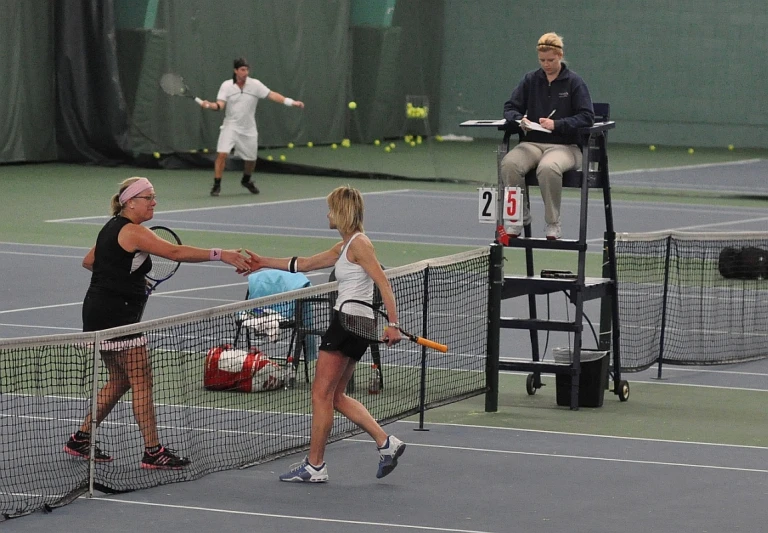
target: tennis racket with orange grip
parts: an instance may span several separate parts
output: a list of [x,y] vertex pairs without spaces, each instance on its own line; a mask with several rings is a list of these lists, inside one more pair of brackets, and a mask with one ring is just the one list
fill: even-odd
[[[383,343],[385,330],[389,323],[388,315],[382,306],[359,300],[345,300],[339,308],[339,316],[342,327],[347,331],[370,342]],[[442,344],[426,338],[412,334],[401,327],[397,326],[402,335],[414,343],[445,353],[448,349],[447,345]]]

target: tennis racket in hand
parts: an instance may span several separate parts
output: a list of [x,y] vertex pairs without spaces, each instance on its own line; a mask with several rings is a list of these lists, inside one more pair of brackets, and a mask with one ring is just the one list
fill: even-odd
[[[180,266],[180,262],[175,261],[151,254],[152,266],[151,271],[146,274],[146,279],[147,283],[146,290],[147,299],[159,284],[167,280],[173,276]],[[167,227],[159,226],[154,226],[149,229],[154,232],[158,237],[173,244],[182,245],[181,241],[177,234]],[[139,318],[140,320],[143,315],[147,300],[145,300]]]
[[202,105],[203,100],[193,94],[185,82],[182,76],[174,73],[165,73],[160,80],[160,85],[166,94],[173,96],[181,96],[194,99],[197,104]]
[[[358,300],[345,300],[339,308],[339,316],[342,327],[347,331],[370,342],[383,343],[384,332],[389,323],[388,315],[381,306]],[[449,349],[446,345],[412,334],[398,326],[400,333],[409,340],[423,346],[445,353]]]

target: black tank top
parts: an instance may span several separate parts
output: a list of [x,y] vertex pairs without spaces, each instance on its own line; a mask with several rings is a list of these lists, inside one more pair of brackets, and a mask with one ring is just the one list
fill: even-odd
[[132,222],[128,219],[118,215],[108,221],[98,234],[95,250],[95,258],[89,291],[113,293],[132,298],[144,298],[146,289],[145,275],[151,270],[152,263],[149,255],[143,252],[128,252],[123,249],[118,242],[118,235],[124,226]]

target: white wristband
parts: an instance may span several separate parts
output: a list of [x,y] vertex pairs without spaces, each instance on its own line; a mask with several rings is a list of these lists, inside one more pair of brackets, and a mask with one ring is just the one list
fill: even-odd
[[203,100],[198,97],[194,97],[196,98],[194,99],[197,104],[201,106],[203,105]]
[[287,98],[286,96],[283,103],[285,106],[292,107],[294,103],[294,100],[291,98]]

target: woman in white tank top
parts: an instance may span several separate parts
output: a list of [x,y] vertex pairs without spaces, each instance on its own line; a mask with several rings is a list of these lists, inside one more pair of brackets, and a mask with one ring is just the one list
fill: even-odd
[[[358,362],[368,347],[368,342],[342,329],[335,312],[330,327],[322,339],[312,389],[312,426],[309,455],[302,462],[292,466],[290,471],[280,476],[281,481],[300,482],[326,482],[329,474],[324,459],[325,446],[333,423],[334,410],[338,411],[367,432],[376,442],[380,457],[376,476],[380,478],[390,473],[397,465],[398,459],[405,449],[405,444],[394,436],[388,436],[362,403],[346,395],[345,390]],[[251,269],[272,268],[296,272],[304,272],[334,266],[339,285],[336,311],[344,301],[351,299],[372,302],[374,284],[379,289],[390,323],[384,335],[388,347],[402,340],[397,326],[398,318],[394,294],[376,256],[373,245],[363,231],[364,206],[361,192],[351,187],[338,187],[327,196],[329,228],[339,230],[342,240],[330,249],[309,257],[276,258],[260,256],[249,252]]]

